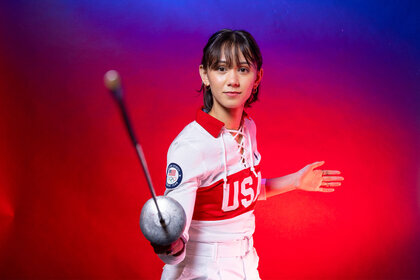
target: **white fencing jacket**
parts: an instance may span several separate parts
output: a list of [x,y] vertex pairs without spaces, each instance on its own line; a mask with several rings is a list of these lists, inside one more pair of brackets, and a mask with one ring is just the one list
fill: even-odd
[[[261,156],[257,150],[256,129],[254,121],[244,112],[240,129],[236,131],[226,129],[223,123],[200,109],[197,113],[196,120],[187,125],[175,139],[170,146],[167,156],[166,195],[176,199],[183,207],[187,217],[187,224],[182,236],[185,242],[189,240],[197,242],[227,242],[242,239],[253,235],[255,228],[255,221],[254,210],[258,197],[265,199],[265,180],[261,178],[260,166]],[[158,255],[166,264],[175,264],[181,262],[185,256],[185,249],[182,254],[176,257],[169,255]],[[242,142],[238,143],[236,138],[242,135]]]

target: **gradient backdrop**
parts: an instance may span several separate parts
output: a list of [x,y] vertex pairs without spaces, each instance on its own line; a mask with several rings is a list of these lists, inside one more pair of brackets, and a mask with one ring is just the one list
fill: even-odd
[[200,86],[198,70],[202,49],[210,35],[221,28],[245,29],[253,34],[262,49],[265,71],[259,101],[248,111],[257,123],[259,148],[263,158],[263,177],[281,176],[294,172],[315,161],[326,160],[325,168],[341,170],[345,180],[340,190],[327,194],[294,191],[259,203],[256,210],[257,222],[255,245],[260,257],[260,276],[265,279],[420,279],[420,200],[419,119],[420,73],[419,5],[416,1],[60,1],[10,1],[0,3],[0,70],[1,84],[0,109],[0,279],[158,279],[163,265],[141,233],[138,223],[141,207],[150,197],[146,183],[116,107],[103,85],[103,74],[110,69],[118,69],[123,79],[126,98],[137,134],[144,149],[158,195],[164,192],[166,152],[173,139],[193,118],[202,101],[196,91]]

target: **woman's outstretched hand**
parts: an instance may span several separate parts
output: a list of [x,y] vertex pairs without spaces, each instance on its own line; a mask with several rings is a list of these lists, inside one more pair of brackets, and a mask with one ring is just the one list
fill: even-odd
[[308,165],[303,168],[296,173],[296,179],[295,183],[297,189],[308,191],[333,192],[335,187],[339,187],[344,179],[342,176],[328,176],[331,175],[338,175],[342,172],[335,170],[313,170],[316,168],[321,166],[326,162],[320,161]]

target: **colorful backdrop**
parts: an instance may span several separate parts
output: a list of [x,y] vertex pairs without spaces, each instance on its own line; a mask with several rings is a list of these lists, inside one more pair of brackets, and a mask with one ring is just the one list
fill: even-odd
[[138,222],[141,207],[150,197],[144,177],[115,105],[103,84],[103,74],[110,69],[117,69],[122,77],[126,99],[138,137],[144,149],[157,193],[164,192],[166,153],[171,142],[184,126],[193,120],[203,98],[195,91],[201,86],[198,71],[202,49],[210,35],[221,28],[246,29],[254,35],[262,50],[264,74],[259,101],[248,112],[258,125],[258,145],[263,158],[263,177],[281,176],[294,172],[315,161],[326,160],[325,168],[341,170],[345,180],[341,188],[332,194],[292,192],[259,203],[256,210],[257,224],[255,243],[260,259],[260,274],[263,279],[413,279],[420,277],[420,180],[419,143],[420,75],[419,4],[415,1],[373,1],[10,1],[0,3],[0,81],[0,279],[158,279],[163,265],[141,233]]

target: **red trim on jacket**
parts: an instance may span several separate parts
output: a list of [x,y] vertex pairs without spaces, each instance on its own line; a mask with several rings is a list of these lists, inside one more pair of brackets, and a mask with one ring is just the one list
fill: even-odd
[[[217,119],[205,112],[203,110],[204,106],[203,108],[198,109],[196,115],[196,122],[200,125],[210,134],[214,137],[217,138],[219,135],[221,130],[225,125],[223,122]],[[248,115],[244,110],[243,113],[243,117],[251,118]],[[243,122],[243,118],[242,119],[241,123]]]
[[[223,179],[217,181],[211,185],[206,187],[201,187],[197,189],[195,205],[192,220],[211,221],[222,220],[232,218],[252,210],[254,210],[258,197],[261,191],[260,178],[256,177],[249,167],[228,176],[227,186],[228,188],[227,192],[224,191],[223,183],[224,183]],[[223,202],[225,194],[227,197],[227,206],[230,210],[223,209]],[[258,174],[260,170],[260,166],[255,166],[255,170]],[[237,207],[233,207],[236,203]]]
[[221,130],[224,125],[225,124],[207,113],[200,109],[197,111],[196,118],[196,122],[199,124],[208,132],[214,137],[217,138]]

